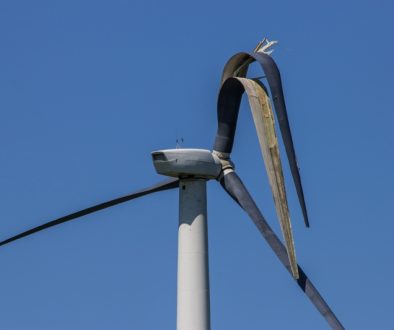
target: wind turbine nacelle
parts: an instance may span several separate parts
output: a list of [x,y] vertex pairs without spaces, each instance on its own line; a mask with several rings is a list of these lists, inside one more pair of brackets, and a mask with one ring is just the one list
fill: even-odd
[[170,149],[166,150],[161,150],[153,152],[152,155],[153,160],[156,171],[160,174],[173,177],[197,177],[208,179],[216,179],[219,175],[222,169],[222,167],[218,157],[212,154],[209,150],[199,149]]

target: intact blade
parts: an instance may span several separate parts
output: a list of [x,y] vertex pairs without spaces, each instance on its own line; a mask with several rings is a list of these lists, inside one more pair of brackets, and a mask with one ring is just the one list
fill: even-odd
[[128,195],[124,196],[102,203],[96,205],[67,215],[48,222],[36,227],[30,229],[0,242],[0,246],[5,245],[14,241],[33,234],[43,230],[81,217],[116,205],[147,195],[153,193],[166,190],[175,188],[179,186],[179,180],[174,178],[157,184],[148,188],[143,189]]
[[275,130],[274,118],[269,99],[264,89],[256,82],[250,79],[242,78],[237,78],[244,86],[247,93],[261,150],[270,184],[281,229],[284,238],[293,277],[297,279],[299,277],[293,236],[286,193],[285,184],[280,156],[277,136]]
[[[225,190],[244,210],[252,220],[262,235],[274,252],[280,261],[291,274],[291,266],[287,257],[287,252],[285,247],[271,228],[258,208],[253,199],[239,177],[235,172],[229,172],[222,177],[220,181],[221,184]],[[330,307],[299,265],[297,265],[300,276],[296,281],[298,285],[325,319],[332,329],[339,330],[343,330],[345,329]]]
[[224,84],[229,77],[245,77],[249,65],[255,61],[257,61],[261,66],[267,79],[269,86],[283,141],[297,193],[304,219],[305,225],[309,228],[309,221],[304,194],[295,152],[294,145],[290,128],[281,79],[279,70],[275,62],[271,56],[263,53],[250,53],[242,52],[231,57],[224,67],[222,78],[222,84]]

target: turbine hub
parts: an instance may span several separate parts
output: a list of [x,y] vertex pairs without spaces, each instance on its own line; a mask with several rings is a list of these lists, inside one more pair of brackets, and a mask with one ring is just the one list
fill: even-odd
[[166,150],[161,150],[152,152],[153,161],[156,171],[160,174],[173,177],[185,178],[190,177],[194,178],[215,179],[220,175],[222,169],[222,165],[219,158],[208,150],[200,149],[168,149]]

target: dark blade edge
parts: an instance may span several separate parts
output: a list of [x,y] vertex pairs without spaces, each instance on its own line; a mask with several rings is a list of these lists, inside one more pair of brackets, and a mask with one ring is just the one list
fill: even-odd
[[306,207],[305,199],[298,166],[296,156],[293,140],[289,123],[288,116],[283,93],[283,89],[279,70],[275,62],[271,56],[264,54],[255,54],[257,60],[261,65],[266,76],[270,89],[278,119],[281,132],[290,167],[303,214],[305,225],[309,228],[309,220]]
[[[261,66],[267,79],[274,104],[275,111],[277,115],[282,136],[293,179],[296,189],[306,227],[310,226],[303,189],[295,152],[292,136],[288,119],[287,111],[284,99],[282,84],[279,70],[275,62],[272,57],[266,54],[241,52],[231,57],[224,67],[222,78],[222,87],[228,78],[235,76],[243,76],[247,72],[247,68],[253,61],[257,61]],[[239,68],[242,68],[242,75],[240,72]],[[233,137],[228,140],[233,140]]]
[[[253,221],[269,245],[290,274],[292,274],[285,247],[271,228],[263,216],[241,180],[235,172],[230,172],[222,177],[220,181],[221,185],[232,198],[240,205]],[[322,315],[333,329],[345,329],[336,316],[307,276],[300,266],[298,264],[298,268],[300,276],[296,282],[312,303]]]
[[73,213],[48,222],[39,226],[30,229],[0,242],[0,246],[1,246],[43,230],[78,218],[125,202],[129,201],[136,198],[144,196],[148,194],[165,190],[172,189],[178,187],[179,183],[179,179],[175,178],[157,184],[153,186],[143,189],[131,194],[124,196],[102,203],[96,205]]

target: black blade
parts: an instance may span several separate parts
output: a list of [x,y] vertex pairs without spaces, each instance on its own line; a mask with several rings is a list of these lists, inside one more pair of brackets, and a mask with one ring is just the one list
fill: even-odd
[[219,92],[217,105],[218,127],[213,148],[213,150],[223,153],[231,153],[233,146],[239,110],[242,97],[245,90],[241,82],[237,79],[233,78],[228,78],[222,85]]
[[143,189],[128,195],[124,196],[102,203],[96,205],[73,213],[48,222],[46,223],[28,230],[0,242],[0,246],[7,244],[11,242],[22,238],[54,226],[70,221],[89,214],[126,202],[133,199],[157,192],[175,188],[179,186],[179,179],[174,178],[157,184],[153,186]]
[[[235,172],[230,172],[222,177],[220,183],[229,195],[243,208],[253,221],[265,239],[279,259],[291,275],[291,269],[285,246],[281,242],[269,225],[263,216],[241,180]],[[344,328],[331,309],[306,275],[299,265],[298,266],[299,277],[296,281],[299,286],[304,292],[313,304],[326,320],[333,329],[344,329]]]
[[298,166],[291,132],[288,119],[287,111],[285,103],[281,78],[279,70],[275,62],[271,56],[263,53],[238,53],[229,60],[225,66],[222,78],[222,85],[229,78],[235,76],[243,76],[247,73],[247,68],[253,61],[257,61],[262,67],[268,82],[276,113],[290,167],[303,214],[305,225],[309,228],[309,220]]

